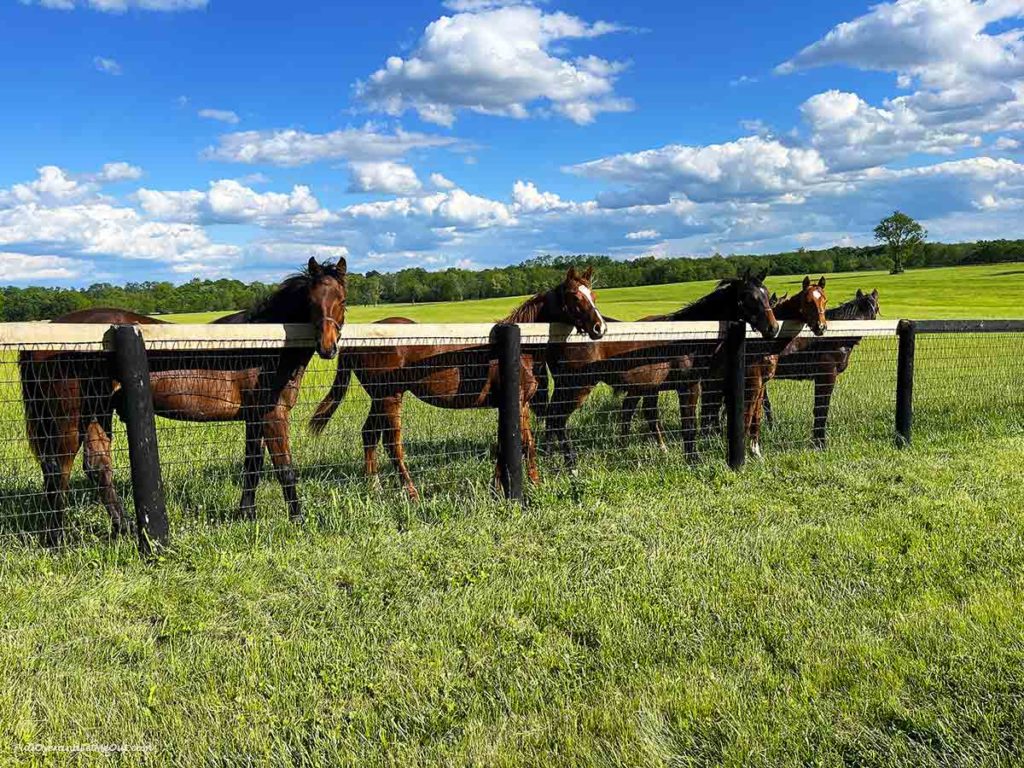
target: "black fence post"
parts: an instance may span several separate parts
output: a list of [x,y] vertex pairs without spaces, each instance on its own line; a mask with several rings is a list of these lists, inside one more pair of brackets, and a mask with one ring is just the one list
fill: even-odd
[[898,352],[896,395],[896,410],[895,423],[897,444],[901,447],[910,446],[912,438],[914,370],[916,338],[916,327],[914,322],[909,320],[901,320],[897,329],[899,343]]
[[506,498],[519,502],[523,502],[523,470],[520,387],[521,343],[521,332],[519,326],[512,324],[500,324],[495,326],[493,339],[498,365],[499,388],[498,397],[498,454],[499,478]]
[[737,322],[728,324],[726,340],[726,361],[723,386],[726,411],[728,450],[728,464],[733,469],[739,469],[744,465],[746,453],[745,446],[745,420],[746,336],[746,324]]
[[125,423],[129,446],[132,485],[140,550],[145,556],[167,544],[169,537],[169,531],[161,469],[147,355],[142,335],[138,326],[122,325],[114,327],[114,350],[116,374],[120,382],[123,395],[121,417]]

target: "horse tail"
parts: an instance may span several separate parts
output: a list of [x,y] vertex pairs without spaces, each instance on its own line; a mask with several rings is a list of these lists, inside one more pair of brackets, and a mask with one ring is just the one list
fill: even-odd
[[47,395],[43,390],[39,378],[37,365],[30,352],[21,352],[18,361],[27,438],[33,454],[39,462],[43,462],[52,452],[49,449],[47,436],[54,433],[55,429],[54,425],[46,422],[52,420]]
[[343,352],[339,357],[335,378],[330,389],[318,406],[309,423],[309,428],[314,435],[318,435],[322,433],[333,415],[347,394],[354,366],[354,354]]

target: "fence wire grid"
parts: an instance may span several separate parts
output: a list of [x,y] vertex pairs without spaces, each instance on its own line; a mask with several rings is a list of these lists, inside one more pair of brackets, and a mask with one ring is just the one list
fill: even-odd
[[[418,335],[413,327],[399,340],[347,335],[338,360],[321,360],[310,349],[282,346],[277,338],[247,340],[245,349],[217,349],[197,338],[147,342],[163,482],[172,526],[223,520],[246,514],[247,477],[261,480],[247,510],[261,517],[292,513],[287,487],[293,482],[303,513],[317,515],[321,506],[367,503],[401,504],[415,498],[463,506],[495,498],[497,362],[491,339]],[[722,332],[688,329],[681,322],[677,331],[653,334],[636,323],[606,340],[545,344],[524,337],[520,370],[530,432],[535,440],[540,483],[593,456],[599,466],[655,461],[666,451],[692,460],[722,462],[725,453],[721,413],[727,363]],[[128,449],[111,353],[90,344],[0,344],[0,536],[29,538],[59,530],[77,540],[107,537],[111,527],[110,506],[123,505],[125,523],[134,519]],[[822,338],[802,336],[794,343],[747,338],[745,361],[748,409],[758,408],[755,371],[761,371],[764,396],[759,441],[763,455],[827,445],[845,447],[892,440],[898,342],[895,335],[846,336],[831,331]],[[914,402],[914,440],[948,443],[965,430],[998,435],[1024,432],[1024,333],[918,334]],[[67,470],[66,496],[54,498],[54,470]],[[406,476],[396,466],[403,448]]]

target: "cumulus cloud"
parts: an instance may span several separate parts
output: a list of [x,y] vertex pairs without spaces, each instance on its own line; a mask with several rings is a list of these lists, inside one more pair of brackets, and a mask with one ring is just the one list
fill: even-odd
[[802,107],[815,145],[839,166],[848,167],[873,165],[917,152],[942,153],[980,145],[985,133],[1019,129],[1024,123],[1024,25],[1014,23],[1024,16],[1022,0],[900,0],[874,6],[868,13],[840,25],[776,69],[781,75],[809,68],[836,65],[894,73],[899,89],[917,89],[872,107],[854,94],[831,91],[813,97]]
[[203,9],[207,7],[209,0],[18,0],[24,5],[38,5],[44,8],[69,11],[79,8],[87,8],[97,11],[109,13],[124,13],[130,10],[171,12]]
[[254,223],[265,225],[304,227],[322,226],[331,220],[331,214],[322,208],[308,186],[296,185],[290,193],[257,192],[235,180],[226,179],[212,182],[206,192],[196,190],[170,191],[139,189],[136,196],[144,212],[153,218],[161,221],[213,223]]
[[627,240],[636,241],[648,241],[657,239],[662,236],[659,231],[652,229],[647,229],[645,230],[640,230],[627,233],[625,237]]
[[348,128],[321,134],[291,129],[237,132],[219,136],[218,146],[208,148],[205,154],[210,159],[250,164],[259,163],[288,167],[300,166],[324,160],[345,159],[352,161],[374,161],[400,158],[413,150],[452,147],[459,142],[453,138],[399,130],[392,133],[380,133],[372,124],[359,128]]
[[365,193],[383,193],[401,195],[410,195],[419,191],[423,186],[414,170],[409,166],[391,161],[378,161],[374,162],[355,162],[350,164],[351,181],[349,191]]
[[600,113],[629,111],[632,103],[615,94],[615,82],[625,65],[590,55],[570,59],[561,48],[570,41],[594,38],[621,30],[619,26],[605,22],[589,23],[563,12],[546,13],[532,5],[456,0],[454,16],[443,16],[427,26],[415,50],[406,58],[393,56],[366,80],[357,84],[357,94],[373,108],[395,116],[412,109],[428,122],[449,126],[455,122],[458,111],[466,111],[524,119],[537,104],[580,124],[591,123]]
[[229,110],[205,108],[201,109],[197,113],[199,117],[233,125],[240,123],[240,117],[233,111]]
[[623,207],[666,203],[679,195],[693,201],[705,202],[729,199],[752,199],[776,197],[801,190],[825,179],[827,167],[817,150],[788,146],[773,138],[753,136],[726,143],[703,146],[670,145],[661,148],[612,156],[568,167],[569,172],[585,177],[624,184],[624,188],[601,195],[599,199],[606,207]]
[[102,73],[114,76],[120,76],[123,72],[121,65],[115,60],[111,58],[97,56],[93,58],[93,63],[96,70]]
[[443,191],[452,189],[458,186],[453,182],[440,173],[432,173],[429,178],[430,184],[434,189]]
[[81,275],[88,265],[84,261],[53,255],[37,255],[0,251],[0,274],[6,282],[37,282],[47,280],[71,280]]
[[112,162],[104,165],[99,173],[92,177],[97,181],[105,183],[111,183],[125,181],[137,180],[141,178],[143,174],[143,170],[139,167],[125,162]]

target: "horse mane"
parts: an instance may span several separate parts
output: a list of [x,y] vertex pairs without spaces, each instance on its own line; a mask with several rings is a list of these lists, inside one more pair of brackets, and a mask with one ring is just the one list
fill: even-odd
[[501,321],[505,323],[531,323],[536,322],[542,313],[548,301],[551,294],[558,290],[555,288],[542,293],[538,293],[523,303]]
[[709,305],[722,300],[725,295],[726,291],[734,289],[743,282],[742,278],[725,278],[709,293],[671,313],[659,316],[653,316],[657,319],[673,321],[684,319],[689,315],[696,313],[703,314]]
[[320,266],[322,273],[314,276],[308,266],[284,279],[280,285],[268,296],[249,309],[232,314],[214,321],[219,324],[234,324],[268,322],[305,322],[308,318],[308,305],[303,299],[321,276],[329,276],[342,281],[345,276],[335,262],[323,262]]

